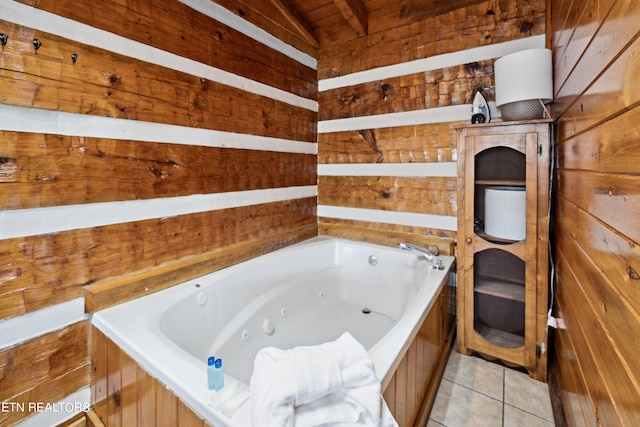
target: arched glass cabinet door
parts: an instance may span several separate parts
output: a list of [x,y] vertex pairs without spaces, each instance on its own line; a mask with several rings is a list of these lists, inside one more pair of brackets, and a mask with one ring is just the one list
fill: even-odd
[[[537,212],[537,147],[535,134],[521,133],[507,135],[467,136],[464,151],[464,219],[463,223],[464,243],[464,264],[468,267],[465,277],[464,296],[467,315],[464,320],[465,345],[485,354],[491,354],[505,361],[523,365],[531,347],[535,345],[535,333],[532,334],[530,318],[535,317],[535,295],[531,294],[535,287],[536,265],[535,257],[537,218],[529,212]],[[497,201],[491,199],[493,191],[499,195]]]
[[485,249],[474,254],[474,286],[473,311],[474,315],[473,324],[474,331],[484,339],[494,345],[507,348],[514,348],[523,346],[525,342],[525,262],[517,256],[501,249]]
[[485,149],[477,153],[474,157],[474,233],[484,239],[497,244],[509,244],[525,239],[526,235],[525,213],[526,209],[526,158],[525,153],[513,148],[504,146],[498,146]]

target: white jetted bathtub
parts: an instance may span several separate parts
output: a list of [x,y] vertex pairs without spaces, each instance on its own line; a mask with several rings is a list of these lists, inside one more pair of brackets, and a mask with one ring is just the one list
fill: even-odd
[[250,426],[250,401],[246,402],[229,418],[210,402],[216,393],[207,389],[207,357],[223,358],[225,384],[249,387],[256,352],[266,346],[284,348],[318,344],[335,340],[346,330],[367,349],[374,363],[375,371],[385,386],[447,279],[454,257],[443,256],[445,270],[432,269],[431,264],[417,253],[389,247],[322,237],[303,242],[178,285],[160,292],[95,313],[93,324],[194,409],[217,427]]

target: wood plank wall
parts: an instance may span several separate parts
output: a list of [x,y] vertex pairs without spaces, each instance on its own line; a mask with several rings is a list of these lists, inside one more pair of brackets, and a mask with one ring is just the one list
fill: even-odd
[[501,1],[467,2],[467,6],[434,16],[423,14],[421,20],[411,20],[385,8],[373,13],[377,20],[370,18],[369,35],[344,43],[337,43],[320,48],[318,63],[319,94],[318,153],[318,212],[320,233],[390,245],[403,241],[425,246],[436,244],[442,253],[453,253],[456,234],[456,126],[470,120],[470,105],[476,90],[481,90],[488,100],[493,101],[493,61],[508,52],[532,46],[544,47],[545,21],[545,0],[521,1]]
[[554,364],[567,423],[571,426],[637,426],[640,415],[640,264],[640,126],[640,4],[636,1],[608,0],[594,1],[581,0],[571,1],[552,1],[551,17],[556,97],[553,108],[557,124],[557,135],[553,224],[553,250],[557,272],[555,315],[561,318],[565,326],[555,334]]
[[25,341],[8,348],[0,349],[1,387],[4,407],[0,414],[0,424],[9,426],[28,416],[39,413],[36,404],[55,403],[89,384],[91,376],[91,365],[89,357],[89,321],[80,321],[61,329],[46,333],[34,339]]
[[[91,288],[91,302],[103,306],[148,292],[148,283],[121,278],[166,274],[180,268],[180,281],[317,235],[316,198],[317,73],[306,53],[285,54],[276,46],[249,38],[239,29],[178,2],[129,1],[1,0],[0,33],[8,36],[0,51],[0,312],[0,403],[56,402],[90,386],[88,317],[84,312],[84,293]],[[25,411],[1,411],[0,424],[9,426],[33,414]],[[163,280],[154,290],[175,284],[174,275]],[[34,38],[42,44],[36,50]]]

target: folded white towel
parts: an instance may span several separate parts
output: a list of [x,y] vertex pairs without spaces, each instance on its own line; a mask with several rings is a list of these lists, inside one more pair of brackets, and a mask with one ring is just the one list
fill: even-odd
[[287,350],[270,347],[260,349],[254,361],[254,368],[250,387],[252,418],[252,425],[256,427],[269,427],[356,426],[395,427],[396,423],[381,395],[381,384],[375,373],[372,361],[363,346],[347,332],[335,341],[315,346],[299,347]]

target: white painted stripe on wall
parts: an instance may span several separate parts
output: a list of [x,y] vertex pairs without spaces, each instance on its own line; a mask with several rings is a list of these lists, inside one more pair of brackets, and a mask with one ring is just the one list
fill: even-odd
[[163,218],[200,212],[255,205],[317,196],[317,185],[243,191],[141,200],[123,201],[14,210],[0,211],[0,239],[5,239],[50,233],[136,221]]
[[216,20],[273,49],[288,56],[300,63],[314,69],[317,69],[317,60],[311,56],[287,44],[253,24],[243,19],[226,9],[209,0],[179,0],[184,4]]
[[[117,35],[106,31],[10,0],[0,0],[0,8],[3,14],[3,19],[14,23],[57,35],[75,41],[172,69],[211,80],[249,92],[313,111],[318,111],[317,101],[304,98],[294,94],[186,58]],[[45,50],[47,45],[40,48]],[[77,59],[82,62],[82,57]]]
[[342,207],[322,205],[317,206],[318,217],[325,217],[341,219],[354,220],[411,226],[415,226],[442,230],[457,231],[457,218],[452,216],[447,216],[406,212]]
[[[471,104],[464,104],[455,106],[439,107],[412,111],[346,118],[342,119],[326,120],[318,122],[318,133],[326,133],[380,128],[449,122],[470,119],[471,115]],[[490,102],[490,108],[492,103],[495,108],[495,103]]]
[[89,315],[85,313],[85,303],[84,298],[79,298],[48,307],[16,317],[0,320],[0,348],[5,348],[62,328],[77,322],[87,319]]
[[361,164],[318,164],[318,176],[384,176],[407,177],[457,177],[457,162],[429,162],[427,163],[383,163]]
[[252,135],[157,123],[80,114],[0,104],[0,114],[3,118],[0,124],[0,130],[68,135],[77,136],[120,139],[190,145],[244,149],[309,154],[317,154],[317,143],[304,142]]
[[[318,133],[324,133],[350,131],[366,129],[370,129],[440,123],[459,121],[470,121],[471,117],[471,104],[463,104],[454,106],[438,107],[412,111],[346,118],[342,119],[327,120],[318,122]],[[489,101],[488,104],[490,109],[492,121],[501,121],[501,113],[497,108],[494,101]]]
[[[35,406],[40,403],[44,406],[44,410],[16,424],[15,427],[33,427],[56,426],[71,418],[79,413],[89,409],[91,405],[91,391],[90,387],[85,387],[67,396],[63,399],[57,402],[33,402]],[[48,411],[46,404],[51,404]],[[25,409],[28,410],[28,405]]]
[[455,52],[438,55],[426,58],[354,73],[338,77],[320,80],[318,83],[320,92],[338,88],[345,87],[396,77],[474,62],[496,58],[522,50],[536,48],[545,48],[545,35],[539,35],[526,38],[483,46]]

